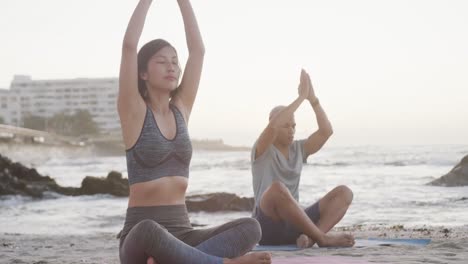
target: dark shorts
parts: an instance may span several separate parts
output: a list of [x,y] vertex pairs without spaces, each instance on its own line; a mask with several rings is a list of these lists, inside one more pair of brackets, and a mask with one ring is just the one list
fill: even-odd
[[[295,244],[298,237],[303,233],[297,229],[290,223],[282,221],[275,221],[264,213],[259,206],[257,206],[254,213],[254,217],[260,224],[262,232],[262,237],[258,244],[263,245],[276,245],[291,244]],[[316,224],[317,224],[320,218],[319,201],[308,207],[304,210],[310,219]]]

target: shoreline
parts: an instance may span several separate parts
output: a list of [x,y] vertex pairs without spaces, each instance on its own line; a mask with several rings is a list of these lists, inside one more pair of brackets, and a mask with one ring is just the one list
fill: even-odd
[[[344,248],[336,249],[312,247],[304,250],[289,252],[272,252],[273,261],[275,257],[302,256],[346,256],[377,263],[464,263],[468,257],[468,226],[462,226],[450,228],[428,226],[420,230],[414,230],[405,228],[399,225],[389,227],[375,226],[358,226],[335,228],[332,232],[351,231],[358,238],[374,237],[399,238],[432,238],[431,243],[425,247],[401,245],[403,246],[384,246],[357,248]],[[114,233],[101,233],[86,235],[48,235],[16,234],[4,232],[0,237],[0,260],[10,263],[39,263],[43,264],[66,263],[119,263],[118,252],[118,241]]]

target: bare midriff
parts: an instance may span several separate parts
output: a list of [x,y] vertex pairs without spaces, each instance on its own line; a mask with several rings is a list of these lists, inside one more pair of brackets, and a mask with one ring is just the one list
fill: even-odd
[[129,200],[128,207],[154,206],[167,205],[172,205],[185,204],[185,195],[188,184],[188,178],[180,176],[170,176],[146,182],[136,183],[130,186]]

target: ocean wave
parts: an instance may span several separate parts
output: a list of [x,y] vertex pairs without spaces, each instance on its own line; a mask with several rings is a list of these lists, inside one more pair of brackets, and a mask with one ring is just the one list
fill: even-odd
[[346,162],[340,162],[326,163],[322,163],[314,162],[312,163],[308,163],[304,164],[304,166],[308,166],[323,167],[344,167],[350,166],[354,165]]
[[[319,161],[303,163],[305,167],[350,167],[354,166],[367,167],[376,167],[383,166],[396,167],[419,166],[423,166],[427,165],[441,167],[447,167],[456,165],[452,160],[424,161],[426,160],[398,160],[388,161],[376,159],[374,160],[357,159],[353,160],[348,159],[348,161],[339,161],[335,162],[325,161]],[[227,161],[215,162],[209,161],[201,162],[196,164],[192,164],[190,168],[192,170],[209,170],[211,169],[222,168],[240,170],[250,170],[251,166],[250,161],[242,160],[236,161]]]
[[6,206],[6,207],[24,204],[25,202],[29,202],[34,200],[33,198],[25,196],[17,195],[3,195],[5,196],[0,196],[0,207],[2,206]]
[[403,161],[399,160],[386,162],[385,161],[373,160],[374,161],[366,160],[355,160],[357,161],[343,162],[309,162],[304,166],[326,167],[339,167],[362,166],[372,167],[381,166],[387,166],[398,167],[411,166],[426,165],[427,163],[423,161]]
[[412,206],[420,207],[435,206],[439,206],[446,205],[448,201],[446,200],[442,200],[438,201],[409,201],[408,204]]
[[468,197],[458,197],[456,198],[451,198],[434,201],[409,201],[407,204],[411,206],[423,207],[440,206],[447,206],[456,203],[467,203],[468,201]]
[[218,162],[207,161],[196,164],[192,164],[190,168],[192,170],[207,170],[219,168],[225,169],[244,170],[250,170],[251,166],[250,161],[249,161],[245,159],[240,159],[238,160],[229,160]]
[[[387,162],[383,163],[383,165],[388,166],[394,166],[399,167],[408,166],[408,163],[404,161],[395,161],[391,162]],[[422,163],[416,165],[420,165],[424,163],[423,161]],[[415,165],[417,164],[413,164],[411,165]]]
[[125,220],[125,215],[123,212],[122,214],[108,215],[101,215],[87,216],[85,220],[88,223],[90,227],[101,228],[113,228],[116,226],[122,226]]
[[51,159],[47,161],[47,166],[87,166],[98,165],[102,165],[102,161],[98,159],[81,158],[75,159],[65,158],[67,159],[57,158],[51,158]]

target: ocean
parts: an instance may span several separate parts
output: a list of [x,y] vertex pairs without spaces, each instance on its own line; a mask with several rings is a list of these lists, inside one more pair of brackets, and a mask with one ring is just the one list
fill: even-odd
[[[338,226],[366,225],[378,225],[385,226],[402,225],[406,227],[435,226],[455,227],[468,225],[468,187],[434,187],[426,184],[451,170],[468,152],[468,145],[446,145],[416,146],[371,146],[325,147],[318,153],[308,158],[308,162],[304,166],[300,186],[300,203],[305,206],[314,202],[338,185],[346,185],[354,191],[353,203],[345,216]],[[43,199],[38,200],[19,196],[0,196],[0,233],[37,234],[83,234],[119,232],[123,225],[128,198],[119,198],[108,195],[101,195],[70,197],[50,193]],[[249,151],[194,151],[190,169],[188,195],[218,192],[229,192],[245,197],[253,197]],[[126,166],[125,157],[101,157],[63,153],[59,151],[37,151],[25,150],[16,152],[10,158],[36,168],[40,174],[50,176],[63,186],[79,187],[84,176],[96,176],[105,177],[110,170],[120,171],[126,177]],[[201,225],[212,226],[240,217],[250,216],[250,212],[220,212],[212,213],[190,213],[191,222]]]

